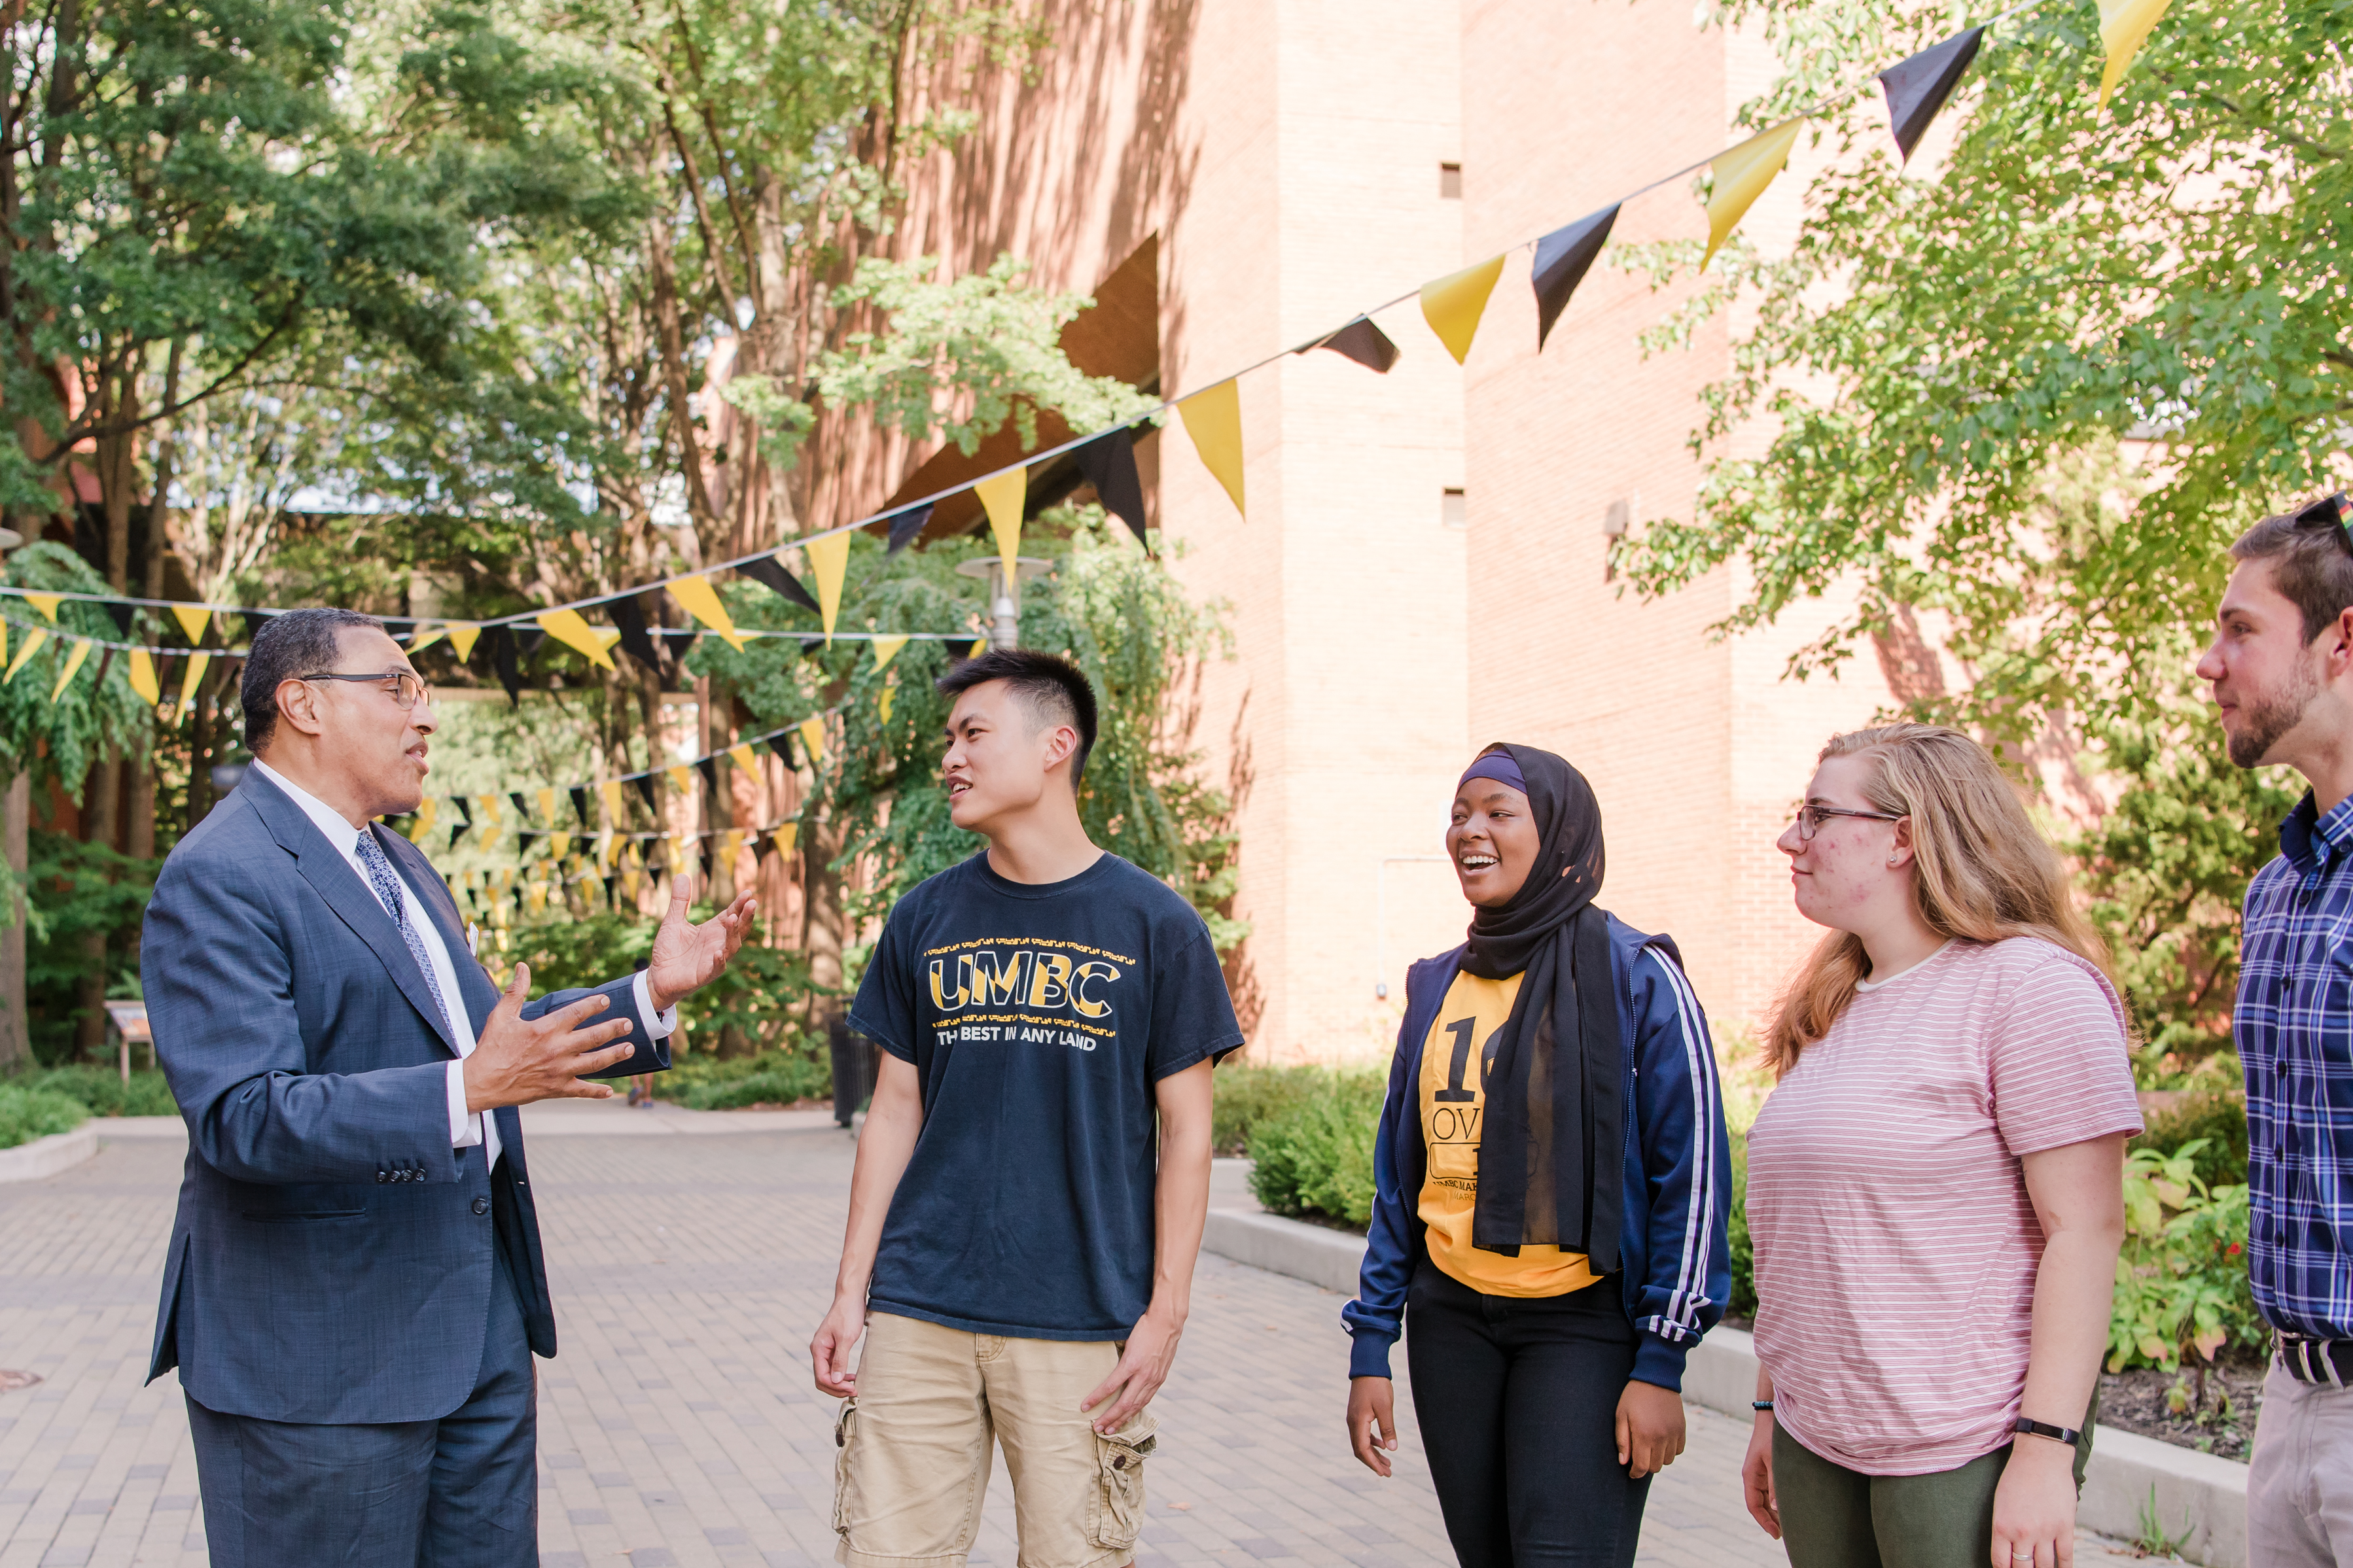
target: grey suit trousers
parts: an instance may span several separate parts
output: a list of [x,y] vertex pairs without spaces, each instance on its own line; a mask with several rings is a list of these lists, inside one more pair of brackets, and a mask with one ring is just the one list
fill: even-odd
[[482,1362],[473,1390],[457,1411],[438,1420],[368,1425],[288,1423],[218,1413],[187,1400],[212,1568],[534,1568],[538,1557],[534,1372],[516,1288],[505,1247],[499,1247]]

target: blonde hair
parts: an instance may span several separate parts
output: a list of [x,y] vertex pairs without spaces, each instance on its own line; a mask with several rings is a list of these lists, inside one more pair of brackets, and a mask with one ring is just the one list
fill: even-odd
[[[2019,792],[1981,744],[1951,727],[1906,722],[1838,734],[1820,751],[1820,761],[1855,755],[1869,760],[1862,792],[1872,808],[1911,819],[1915,908],[1929,928],[1945,938],[1987,944],[2020,935],[2045,939],[2091,963],[2113,982],[2106,946],[2076,908],[2062,858],[2031,823]],[[1852,932],[1832,931],[1814,949],[1778,999],[1763,1044],[1763,1058],[1778,1078],[1791,1070],[1804,1047],[1822,1038],[1853,999],[1870,967],[1862,941]]]

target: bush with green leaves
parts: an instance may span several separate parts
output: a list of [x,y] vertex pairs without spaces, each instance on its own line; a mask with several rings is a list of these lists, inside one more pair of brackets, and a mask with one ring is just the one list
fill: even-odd
[[2213,1093],[2188,1097],[2167,1111],[2150,1118],[2143,1133],[2131,1140],[2133,1149],[2193,1151],[2194,1175],[2210,1189],[2245,1184],[2248,1179],[2249,1135],[2243,1103],[2234,1095]]
[[786,1106],[831,1095],[831,1068],[826,1057],[774,1050],[749,1057],[723,1058],[702,1054],[680,1059],[671,1071],[656,1080],[659,1098],[695,1110],[729,1110],[762,1105]]
[[180,1111],[163,1072],[151,1069],[133,1070],[126,1082],[116,1067],[83,1063],[35,1071],[15,1080],[15,1086],[63,1095],[83,1106],[90,1116],[176,1116]]
[[2254,1308],[2245,1258],[2249,1217],[2248,1189],[2242,1184],[2211,1186],[2196,1173],[2205,1140],[2195,1140],[2168,1153],[2155,1149],[2134,1149],[2127,1157],[2124,1181],[2127,1234],[2118,1262],[2111,1325],[2109,1371],[2147,1364],[2172,1370],[2192,1352],[2208,1363],[2229,1344],[2255,1349],[2269,1334]]
[[1249,1135],[1252,1191],[1261,1205],[1276,1214],[1323,1217],[1360,1228],[1368,1224],[1375,1194],[1373,1148],[1385,1088],[1383,1078],[1372,1072],[1325,1071],[1318,1091],[1254,1126]]
[[1328,1089],[1332,1075],[1328,1069],[1314,1067],[1264,1067],[1228,1061],[1213,1073],[1213,1152],[1222,1158],[1249,1155],[1252,1133],[1259,1125],[1288,1112]]
[[1758,1305],[1754,1269],[1754,1247],[1746,1214],[1746,1153],[1745,1131],[1730,1133],[1732,1187],[1728,1231],[1731,1279],[1725,1311],[1727,1316],[1753,1321]]
[[88,1111],[79,1100],[53,1090],[31,1088],[14,1083],[0,1086],[0,1149],[10,1148],[73,1130],[88,1119]]

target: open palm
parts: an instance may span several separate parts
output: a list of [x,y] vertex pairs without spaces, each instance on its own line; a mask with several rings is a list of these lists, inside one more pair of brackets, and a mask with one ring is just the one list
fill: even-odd
[[656,1011],[664,1010],[716,977],[742,944],[756,905],[756,895],[744,893],[710,920],[698,925],[688,921],[695,879],[688,875],[674,876],[670,902],[653,942],[648,971],[648,985]]

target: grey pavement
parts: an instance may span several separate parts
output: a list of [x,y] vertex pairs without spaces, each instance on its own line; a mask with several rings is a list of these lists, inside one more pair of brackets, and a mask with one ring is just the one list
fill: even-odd
[[[831,1561],[832,1404],[810,1387],[805,1343],[829,1297],[854,1143],[820,1117],[736,1123],[732,1113],[657,1113],[675,1137],[628,1131],[619,1108],[568,1106],[528,1122],[564,1353],[542,1366],[542,1561],[550,1568],[818,1564]],[[0,1568],[204,1563],[204,1533],[184,1405],[173,1377],[142,1387],[182,1152],[179,1140],[145,1128],[58,1177],[0,1188],[0,1367],[33,1371],[42,1382],[0,1396]],[[1215,1258],[1203,1258],[1181,1359],[1155,1409],[1162,1424],[1139,1565],[1451,1563],[1409,1411],[1394,1480],[1379,1481],[1354,1463],[1341,1433],[1346,1349],[1333,1293]],[[1782,1563],[1739,1506],[1737,1471],[1746,1425],[1694,1410],[1688,1451],[1653,1488],[1640,1562],[1690,1568]],[[997,1467],[974,1563],[1014,1564],[1009,1490]],[[2126,1563],[2087,1538],[2075,1561],[2087,1565]]]

